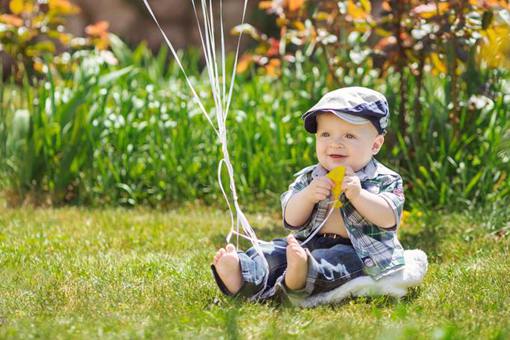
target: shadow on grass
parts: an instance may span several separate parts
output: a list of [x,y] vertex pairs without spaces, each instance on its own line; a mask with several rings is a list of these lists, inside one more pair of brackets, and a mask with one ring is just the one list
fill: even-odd
[[430,214],[430,215],[425,216],[421,226],[417,228],[401,229],[399,235],[399,239],[405,249],[420,249],[424,251],[429,258],[429,263],[433,259],[437,257],[440,251],[441,245],[444,238],[442,232],[439,218],[435,215]]
[[332,310],[337,310],[342,308],[347,305],[354,303],[364,305],[370,305],[377,308],[393,308],[397,307],[401,305],[411,305],[420,295],[420,287],[410,288],[407,295],[401,298],[390,296],[370,296],[352,297],[346,298],[337,303],[322,306],[325,308],[329,308]]
[[[270,299],[257,302],[243,298],[221,297],[216,297],[211,301],[206,304],[205,309],[210,309],[218,306],[225,314],[225,328],[231,334],[237,334],[237,318],[241,308],[247,304],[253,304],[267,307],[273,309],[296,311],[304,309],[300,307],[292,305],[288,299],[280,293]],[[352,304],[361,305],[366,305],[376,309],[394,309],[397,314],[405,314],[409,307],[413,305],[415,301],[421,294],[421,287],[413,287],[408,290],[408,294],[401,298],[390,296],[372,296],[350,297],[335,303],[319,305],[310,309],[322,309],[334,311],[338,311],[347,306]],[[380,313],[374,310],[375,315]]]

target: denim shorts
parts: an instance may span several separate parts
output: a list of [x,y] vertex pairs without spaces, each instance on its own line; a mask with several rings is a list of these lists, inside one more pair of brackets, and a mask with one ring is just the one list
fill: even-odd
[[363,275],[363,265],[349,240],[341,237],[334,238],[317,235],[303,246],[308,254],[308,271],[305,286],[302,290],[290,290],[285,286],[284,278],[287,265],[286,256],[287,239],[282,238],[274,239],[269,243],[260,245],[269,267],[267,272],[264,262],[253,247],[244,252],[238,250],[242,280],[242,286],[236,294],[232,294],[228,291],[218,275],[214,266],[210,266],[214,277],[221,291],[227,295],[252,299],[268,299],[281,292],[294,300],[300,300],[312,295],[329,291],[338,287],[355,278]]

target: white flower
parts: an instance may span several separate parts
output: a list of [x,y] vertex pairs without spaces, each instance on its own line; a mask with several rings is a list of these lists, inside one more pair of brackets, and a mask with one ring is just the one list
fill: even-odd
[[468,101],[468,105],[469,109],[474,110],[480,110],[485,108],[485,109],[489,110],[493,108],[494,104],[494,102],[489,98],[483,95],[472,95]]

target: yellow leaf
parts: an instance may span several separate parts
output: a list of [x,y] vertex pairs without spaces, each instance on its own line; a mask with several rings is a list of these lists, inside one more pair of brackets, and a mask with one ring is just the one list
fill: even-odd
[[332,190],[332,196],[334,200],[338,200],[335,203],[334,207],[337,208],[342,207],[342,203],[339,199],[340,196],[342,192],[341,186],[345,175],[345,167],[343,166],[338,166],[329,172],[326,176],[327,177],[331,179],[334,183],[335,185]]
[[364,9],[357,6],[353,1],[349,0],[348,2],[347,0],[347,14],[354,20],[364,20],[368,18],[368,14]]
[[360,0],[360,2],[362,6],[365,11],[365,12],[370,13],[371,13],[371,4],[369,0]]
[[377,34],[382,37],[387,37],[392,36],[392,32],[386,30],[380,27],[375,27],[375,29],[374,29]]
[[442,61],[437,53],[433,53],[430,55],[431,61],[432,63],[435,68],[435,70],[439,72],[439,74],[444,74],[447,72],[447,68],[444,62]]
[[67,0],[48,0],[48,2],[49,10],[63,15],[69,15],[76,14],[80,12],[80,8],[78,6],[74,5]]
[[315,19],[319,21],[325,21],[329,20],[332,16],[332,14],[322,11],[320,11],[315,14]]
[[400,221],[400,226],[405,226],[403,225],[407,224],[407,220],[408,220],[411,214],[411,212],[404,210],[402,213]]
[[22,0],[11,0],[9,6],[10,10],[15,14],[18,15],[22,13],[24,8],[24,1]]
[[265,10],[270,9],[273,7],[273,1],[260,1],[259,5],[259,9]]
[[31,14],[34,10],[34,4],[32,2],[28,1],[24,3],[24,5],[23,12],[25,13],[29,13]]
[[44,71],[44,64],[39,61],[36,60],[35,62],[34,60],[33,67],[36,72],[43,73]]
[[294,21],[293,24],[295,28],[299,31],[304,31],[305,29],[305,25],[300,21]]
[[332,74],[331,73],[327,73],[326,78],[326,85],[330,88],[336,85],[335,82],[335,80]]
[[72,36],[70,34],[62,33],[59,32],[58,37],[59,41],[64,45],[67,46],[70,42],[72,38]]
[[483,61],[488,67],[495,68],[503,68],[510,69],[510,26],[506,25],[498,25],[496,26],[490,27],[486,30],[482,32],[482,43],[479,50],[478,55],[479,60]]
[[287,19],[283,17],[280,17],[276,19],[276,22],[279,27],[282,27],[287,25],[288,21]]

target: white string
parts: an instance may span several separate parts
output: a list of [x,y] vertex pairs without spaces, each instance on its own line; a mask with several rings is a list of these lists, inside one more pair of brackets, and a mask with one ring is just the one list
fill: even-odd
[[[227,243],[233,234],[240,235],[240,226],[263,261],[267,272],[269,269],[267,261],[261,249],[256,235],[239,205],[233,170],[228,151],[226,120],[231,101],[240,46],[242,32],[239,34],[231,79],[229,94],[226,97],[226,74],[223,20],[223,14],[220,12],[221,27],[221,54],[220,58],[221,68],[221,75],[218,66],[218,58],[216,52],[213,9],[212,0],[201,0],[203,20],[203,30],[200,26],[195,0],[191,1],[197,21],[211,90],[215,106],[217,129],[210,118],[186,73],[174,48],[166,35],[149,5],[148,0],[143,0],[146,7],[157,25],[186,79],[187,83],[199,105],[202,112],[206,117],[216,133],[219,139],[223,156],[218,165],[218,179],[219,185],[231,215],[231,230],[227,237]],[[237,216],[236,231],[234,231],[232,205],[223,187],[221,178],[223,165],[226,166],[234,208]],[[247,0],[244,0],[242,23],[244,23],[247,5]],[[266,276],[264,286],[260,293],[264,291],[267,285],[268,274]],[[223,5],[220,1],[220,10],[222,13]]]
[[[221,54],[218,59],[216,52],[216,41],[214,27],[214,20],[212,0],[201,0],[203,20],[203,30],[201,26],[195,0],[191,0],[197,23],[206,65],[210,88],[214,102],[217,126],[214,125],[201,100],[193,86],[173,46],[160,25],[147,0],[142,0],[163,36],[185,78],[190,89],[202,112],[215,132],[220,142],[223,156],[218,165],[218,183],[229,210],[231,221],[231,228],[226,238],[227,244],[234,233],[237,237],[237,249],[239,245],[239,237],[249,240],[260,257],[267,272],[269,271],[269,266],[259,244],[270,244],[270,242],[259,240],[239,205],[232,164],[228,153],[227,140],[226,119],[228,115],[232,97],[241,39],[243,32],[241,31],[238,38],[228,95],[226,93],[226,62],[223,17],[223,2],[220,0],[220,20]],[[222,182],[222,166],[226,167],[229,178],[229,185],[236,214],[236,226],[234,231],[234,217],[231,204]],[[301,244],[302,246],[309,242],[321,229],[335,209],[333,204],[326,217],[318,227]],[[264,287],[251,299],[256,299],[263,294],[267,287],[268,275],[265,275]],[[244,1],[241,25],[244,24],[247,5],[247,0]],[[276,245],[272,245],[278,248],[286,248]],[[241,226],[244,234],[239,232]],[[220,62],[221,68],[217,67]]]
[[[225,120],[228,114],[230,106],[235,80],[235,74],[237,66],[239,52],[240,48],[240,44],[242,33],[242,31],[241,31],[238,39],[235,58],[234,59],[234,63],[232,71],[231,81],[229,93],[226,108]],[[245,1],[244,4],[243,13],[242,17],[241,24],[244,24],[245,19],[245,15],[247,7],[247,1]]]
[[[325,218],[317,228],[313,230],[313,231],[304,241],[300,242],[300,245],[303,246],[309,242],[322,228],[327,221],[334,210],[335,208],[333,204]],[[276,245],[271,241],[258,240],[258,243],[263,244],[272,244],[273,247],[281,249],[286,249],[286,247]],[[243,234],[232,231],[231,233],[235,234],[238,236],[246,239],[253,243],[253,241],[250,237]],[[339,200],[333,200],[335,201],[330,201],[327,203],[333,203]]]
[[[222,97],[224,101],[226,98],[226,70],[225,49],[224,33],[223,16],[223,0],[220,0],[220,24],[221,22],[220,30],[221,44],[222,66]],[[222,103],[223,107],[226,107],[226,103],[224,102]],[[228,108],[226,108],[224,113],[228,112]],[[226,118],[226,113],[225,116]]]
[[202,112],[205,116],[217,135],[218,135],[218,131],[212,122],[200,99],[193,86],[181,62],[179,57],[170,41],[167,37],[160,24],[153,12],[147,0],[143,0],[145,5],[163,36],[173,55],[179,67],[183,73],[187,82],[187,83],[193,94],[195,99],[197,102]]

